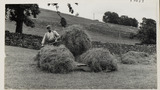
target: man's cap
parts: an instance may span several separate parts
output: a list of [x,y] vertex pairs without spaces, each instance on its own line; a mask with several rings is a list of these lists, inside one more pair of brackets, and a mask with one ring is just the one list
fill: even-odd
[[52,27],[50,26],[52,25],[47,25],[46,27],[47,29]]

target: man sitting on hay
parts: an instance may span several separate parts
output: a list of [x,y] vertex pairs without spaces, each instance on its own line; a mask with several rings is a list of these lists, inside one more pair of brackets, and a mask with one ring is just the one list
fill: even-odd
[[55,31],[51,30],[51,26],[50,25],[46,25],[48,26],[46,27],[48,31],[48,32],[45,33],[41,43],[42,43],[42,46],[46,45],[44,44],[52,45],[57,42],[57,39],[60,38],[60,35],[54,30]]

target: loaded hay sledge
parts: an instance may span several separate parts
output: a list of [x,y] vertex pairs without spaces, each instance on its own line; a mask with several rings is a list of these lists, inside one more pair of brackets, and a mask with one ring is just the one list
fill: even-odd
[[75,57],[79,56],[80,55],[92,47],[91,41],[89,37],[85,31],[85,28],[83,26],[79,25],[73,25],[68,27],[67,27],[65,32],[64,33],[63,35],[62,33],[61,39],[62,43],[70,50]]
[[109,50],[102,48],[93,48],[89,50],[84,53],[78,58],[78,62],[84,63],[85,64],[89,67],[90,67],[92,71],[96,72],[105,71],[103,70],[110,71],[114,71],[118,70],[117,61],[113,56],[113,55],[110,54]]
[[57,46],[45,45],[47,46],[45,46],[42,48],[41,49],[38,53],[35,59],[38,63],[38,67],[42,69],[43,70],[48,71],[54,73],[67,73],[71,71],[75,68],[75,59],[71,52],[63,45]]

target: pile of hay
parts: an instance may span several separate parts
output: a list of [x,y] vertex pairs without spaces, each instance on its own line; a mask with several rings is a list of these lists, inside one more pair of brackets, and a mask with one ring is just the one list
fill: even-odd
[[35,59],[37,62],[38,60],[38,66],[43,70],[48,71],[54,73],[67,73],[73,70],[75,66],[75,62],[74,59],[75,59],[71,52],[63,45],[57,46],[59,47],[47,45],[42,48],[41,49],[38,53]]
[[85,31],[85,30],[82,26],[78,25],[73,25],[68,27],[67,26],[65,33],[64,31],[64,35],[63,33],[61,37],[62,44],[64,44],[72,53],[75,57],[80,55],[92,47],[91,41],[89,37]]
[[139,64],[137,63],[143,64],[147,64],[151,63],[149,59],[149,57],[148,53],[142,52],[130,51],[122,55],[121,63],[126,64]]
[[97,72],[106,70],[107,72],[107,70],[112,71],[114,71],[118,70],[117,64],[117,60],[110,54],[109,50],[101,48],[93,48],[84,53],[78,58],[78,62],[80,62],[86,64],[90,67],[92,71]]

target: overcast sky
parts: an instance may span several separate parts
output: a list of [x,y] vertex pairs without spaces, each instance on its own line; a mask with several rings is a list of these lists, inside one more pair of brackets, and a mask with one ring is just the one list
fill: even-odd
[[[109,11],[118,13],[119,16],[124,15],[126,15],[130,17],[135,18],[139,21],[141,21],[143,17],[155,19],[156,21],[156,16],[157,8],[156,10],[157,4],[157,0],[144,0],[144,2],[132,2],[135,0],[52,0],[54,1],[49,3],[58,3],[59,7],[59,11],[63,12],[64,13],[71,14],[68,10],[67,3],[70,3],[73,8],[75,12],[73,15],[76,15],[74,14],[79,13],[79,16],[91,19],[97,19],[101,21],[103,16],[106,11]],[[48,6],[47,3],[41,2],[43,3],[39,3],[39,7],[47,9],[56,10],[56,8],[52,6]],[[77,3],[78,3],[78,5],[74,4]]]

